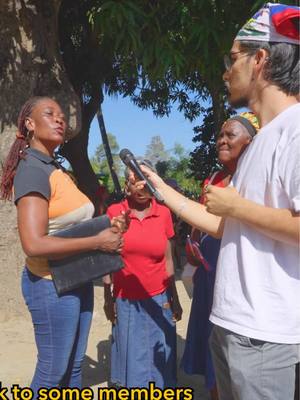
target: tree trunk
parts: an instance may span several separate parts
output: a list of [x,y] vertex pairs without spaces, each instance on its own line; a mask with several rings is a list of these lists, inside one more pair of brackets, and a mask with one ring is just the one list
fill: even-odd
[[[67,116],[70,128],[69,133],[70,138],[80,130],[80,102],[71,85],[65,72],[59,49],[57,18],[61,0],[1,0],[0,15],[0,90],[1,94],[0,103],[0,162],[3,162],[15,137],[17,116],[23,103],[30,97],[34,95],[45,95],[55,98],[62,106]],[[19,243],[16,225],[16,216],[15,207],[9,203],[0,202],[0,214],[1,218],[0,231],[1,236],[0,255],[0,277],[1,285],[0,314],[5,320],[5,315],[18,314],[23,314],[24,308],[19,286],[20,276],[20,270],[24,262],[24,257]]]
[[111,152],[109,143],[105,126],[104,121],[101,105],[100,104],[97,113],[97,117],[98,121],[104,149],[109,167],[113,182],[114,183],[115,191],[117,194],[121,194],[122,190],[119,182],[118,177],[114,168],[114,164]]
[[101,200],[97,194],[97,191],[99,187],[99,182],[91,166],[88,155],[88,147],[89,131],[91,122],[96,113],[101,97],[101,92],[99,89],[91,98],[88,104],[82,104],[82,128],[79,134],[63,146],[61,153],[70,163],[73,171],[76,178],[79,189],[89,197],[94,204],[95,208],[95,214],[98,215]]
[[216,133],[219,132],[224,121],[225,117],[224,100],[222,92],[217,89],[211,92],[212,101],[213,115],[214,115],[215,131]]

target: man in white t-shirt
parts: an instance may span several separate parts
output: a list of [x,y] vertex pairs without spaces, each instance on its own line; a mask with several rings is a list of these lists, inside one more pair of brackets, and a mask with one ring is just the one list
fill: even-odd
[[239,31],[228,56],[224,58],[226,70],[223,77],[229,92],[229,101],[234,107],[248,106],[258,117],[262,128],[242,156],[232,182],[233,187],[226,189],[207,187],[207,211],[226,218],[218,264],[213,306],[210,319],[215,325],[210,341],[217,378],[220,400],[246,400],[267,399],[290,400],[294,399],[295,365],[299,360],[300,326],[299,214],[300,210],[300,106],[296,98],[299,92],[299,8],[268,3]]
[[299,83],[300,64],[299,59],[299,7],[268,3],[252,17],[240,31],[235,39],[229,55],[224,57],[226,71],[223,77],[229,92],[229,102],[236,107],[248,106],[258,117],[261,129],[241,157],[230,187],[224,188],[208,185],[205,189],[206,205],[197,204],[171,189],[156,175],[147,169],[143,170],[170,208],[181,218],[198,229],[216,237],[222,237],[214,294],[214,301],[210,319],[214,324],[210,342],[211,346],[220,400],[293,400],[295,384],[295,366],[299,361],[300,327],[300,276],[299,253],[300,197],[300,122]]

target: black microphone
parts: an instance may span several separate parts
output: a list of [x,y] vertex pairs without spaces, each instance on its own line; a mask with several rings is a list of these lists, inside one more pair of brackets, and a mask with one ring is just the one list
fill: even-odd
[[141,169],[137,161],[132,153],[127,149],[122,149],[119,154],[119,156],[124,164],[129,168],[142,180],[146,182],[145,185],[150,194],[154,196],[158,201],[163,202],[164,202],[164,200],[161,195],[153,186],[149,180],[144,174]]

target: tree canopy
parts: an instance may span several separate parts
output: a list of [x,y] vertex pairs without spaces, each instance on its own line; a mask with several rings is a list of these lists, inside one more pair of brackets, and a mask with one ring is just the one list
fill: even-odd
[[[114,189],[113,181],[111,177],[108,163],[103,143],[96,147],[96,149],[94,154],[90,160],[93,169],[97,176],[101,175],[101,179],[111,193]],[[119,145],[116,136],[111,133],[107,133],[107,136],[112,156],[114,163],[114,169],[119,178],[123,167],[121,161],[119,157]]]
[[[232,0],[225,2],[218,0],[203,1],[197,0],[182,1],[178,0],[169,1],[129,0],[120,1],[106,0],[86,0],[74,5],[70,0],[66,0],[68,13],[63,12],[63,18],[76,20],[67,36],[69,47],[75,56],[76,68],[72,60],[71,69],[76,70],[75,79],[80,78],[80,87],[85,99],[91,104],[102,99],[102,92],[95,92],[96,84],[108,94],[117,94],[130,97],[134,104],[142,108],[150,108],[157,116],[168,115],[172,106],[176,103],[180,111],[184,113],[185,117],[194,120],[206,111],[202,101],[211,102],[212,129],[204,124],[196,133],[195,141],[202,140],[201,136],[211,134],[209,142],[212,146],[214,142],[214,133],[218,130],[225,118],[225,96],[222,78],[224,53],[228,51],[238,28],[264,1],[247,1]],[[213,151],[203,152],[204,147],[200,145],[197,151],[193,153],[192,169],[197,172],[196,160],[199,159],[198,150],[211,166],[215,161],[212,157]],[[83,8],[88,15],[92,28],[86,18],[82,18]]]
[[[87,152],[89,125],[96,114],[105,94],[115,94],[129,97],[139,107],[152,109],[156,115],[168,115],[172,106],[176,105],[186,118],[193,120],[205,112],[204,99],[211,104],[214,131],[218,130],[224,119],[224,89],[222,81],[223,63],[223,54],[228,51],[238,28],[265,0],[229,0],[225,2],[220,0],[122,0],[83,0],[75,2],[71,0],[52,0],[46,3],[26,0],[20,3],[20,12],[18,24],[26,34],[28,44],[20,60],[30,57],[30,51],[34,52],[34,66],[38,66],[36,76],[44,77],[35,85],[30,84],[30,90],[27,94],[45,94],[45,85],[40,82],[46,82],[46,71],[59,71],[59,77],[49,92],[62,92],[59,88],[58,82],[66,81],[70,82],[80,102],[82,126],[78,135],[67,143],[61,151],[71,164],[81,189],[93,199],[98,183],[89,162]],[[15,80],[20,73],[20,68],[24,68],[24,73],[30,70],[30,63],[26,62],[19,63],[19,57],[11,57],[11,71],[19,71],[15,75]],[[10,32],[10,20],[13,8],[11,0],[0,14],[10,18],[1,18],[7,26],[2,32]],[[10,39],[0,51],[5,61],[8,54],[15,54],[14,41]],[[39,22],[40,35],[36,34],[36,29],[28,23],[27,14]],[[7,90],[7,109],[15,97]],[[51,18],[51,33],[46,29]],[[63,59],[64,69],[57,61]],[[12,31],[16,41],[18,37],[17,32]],[[53,20],[58,15],[58,19],[53,24]],[[54,57],[48,55],[53,51]],[[46,45],[51,41],[51,47]]]
[[163,142],[162,143],[161,137],[157,135],[152,137],[151,140],[150,144],[147,145],[145,154],[145,158],[149,160],[155,166],[160,160],[160,162],[165,161],[169,158]]

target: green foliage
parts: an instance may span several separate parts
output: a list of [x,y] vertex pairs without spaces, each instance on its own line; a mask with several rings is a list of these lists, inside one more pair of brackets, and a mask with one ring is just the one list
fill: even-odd
[[[90,19],[99,38],[100,48],[108,43],[116,56],[116,63],[119,67],[120,75],[118,82],[121,87],[122,94],[130,96],[134,103],[144,109],[150,107],[157,116],[168,115],[173,104],[178,104],[179,111],[183,112],[186,118],[193,120],[201,114],[205,114],[203,125],[195,128],[195,141],[201,143],[192,154],[191,171],[198,178],[202,179],[208,174],[215,163],[215,144],[214,135],[226,117],[224,99],[225,93],[222,79],[223,69],[223,55],[230,50],[233,39],[241,25],[263,4],[265,0],[251,1],[229,0],[225,2],[220,0],[185,0],[159,1],[139,0],[107,1],[103,0],[90,12]],[[213,106],[208,111],[202,106],[204,100]],[[108,89],[109,93],[117,87]]]
[[165,148],[160,136],[153,136],[149,145],[147,145],[145,156],[146,159],[150,160],[153,165],[155,165],[159,162],[166,161],[168,158],[168,154]]
[[[105,153],[103,144],[100,144],[96,149],[94,154],[90,160],[90,162],[95,173],[99,176],[100,180],[107,186],[109,191],[112,192],[114,189],[112,178],[111,178],[108,164]],[[123,168],[119,156],[119,146],[116,138],[113,134],[109,133],[107,135],[111,151],[114,164],[114,168],[119,178],[122,174]]]
[[[142,109],[151,108],[156,116],[168,115],[172,106],[176,103],[187,119],[193,120],[201,114],[206,113],[204,124],[196,130],[195,142],[200,141],[199,152],[193,152],[192,172],[203,170],[206,175],[214,157],[211,149],[214,145],[214,135],[225,118],[224,87],[222,80],[223,66],[223,54],[229,51],[234,37],[240,26],[263,4],[265,0],[204,0],[83,0],[75,2],[71,0],[62,0],[59,24],[61,35],[61,48],[68,74],[73,85],[78,94],[89,107],[84,108],[83,120],[94,115],[97,102],[102,101],[102,92],[130,97],[133,102]],[[208,157],[209,165],[204,170],[197,162],[205,163],[203,156]],[[211,103],[213,109],[206,111],[202,104],[204,100]]]
[[189,195],[192,193],[196,195],[199,194],[199,188],[200,190],[199,182],[195,178],[191,176],[192,174],[189,163],[190,163],[190,158],[187,152],[181,144],[175,143],[174,148],[169,151],[170,156],[168,156],[168,159],[159,161],[155,164],[157,169],[158,174],[164,179],[170,182],[171,186],[176,186],[184,192]]
[[[126,71],[132,79],[132,87],[127,86],[128,94],[136,96],[136,90],[142,105],[150,107],[156,102],[153,94],[158,95],[158,103],[166,97],[172,103],[175,97],[179,102],[185,104],[187,91],[195,88],[199,93],[206,90],[210,92],[216,88],[222,87],[223,55],[229,49],[239,26],[249,18],[252,12],[253,1],[247,0],[230,0],[225,2],[220,0],[163,0],[159,1],[139,0],[108,1],[102,0],[90,11],[89,16],[99,40],[100,46],[105,48],[109,45],[116,56],[116,63],[119,64],[121,74]],[[178,88],[177,82],[183,83],[186,89],[183,94]],[[256,2],[257,8],[265,2],[261,0]]]

